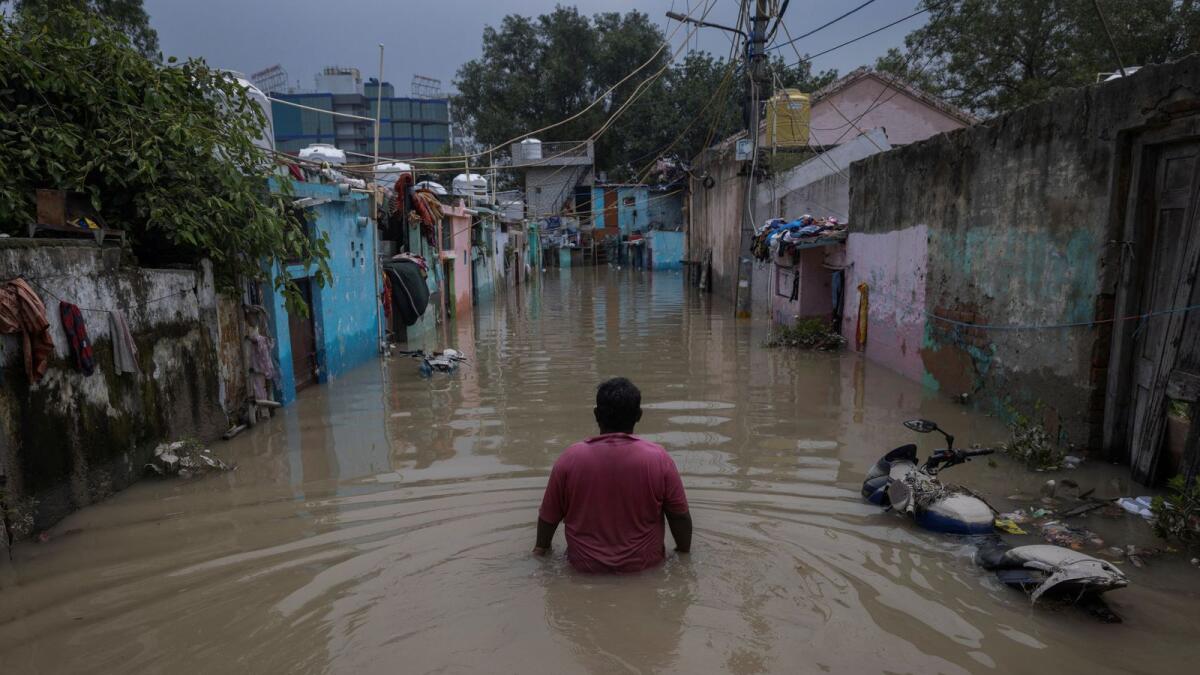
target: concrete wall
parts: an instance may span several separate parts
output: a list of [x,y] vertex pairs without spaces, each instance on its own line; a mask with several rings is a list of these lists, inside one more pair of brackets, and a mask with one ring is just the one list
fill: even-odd
[[[690,181],[689,221],[687,229],[686,260],[700,263],[706,251],[711,251],[712,256],[709,289],[713,294],[731,300],[735,297],[740,246],[739,235],[744,216],[745,182],[738,174],[741,163],[734,161],[733,144],[727,143],[703,152],[693,164],[693,177]],[[703,177],[707,175],[712,181],[712,187],[705,187]]]
[[684,200],[683,190],[680,186],[664,191],[651,191],[647,200],[648,216],[648,228],[652,230],[659,230],[682,231],[684,224],[683,204]]
[[[1129,138],[1152,125],[1200,110],[1200,59],[1193,57],[1169,66],[1149,67],[1128,78],[1074,91],[973,127],[865,159],[851,166],[851,210],[854,231],[847,245],[847,262],[852,269],[848,292],[860,281],[871,285],[868,354],[949,394],[968,394],[979,404],[1002,415],[1019,412],[1042,422],[1061,442],[1096,448],[1103,420],[1108,327],[1031,329],[1108,318],[1120,264],[1119,235],[1130,183]],[[1011,327],[1004,330],[957,326],[953,322]],[[854,303],[848,303],[846,317],[853,321]]]
[[[97,248],[94,244],[47,240],[0,239],[0,279],[24,275],[45,304],[55,349],[45,376],[32,385],[25,376],[20,338],[11,334],[0,337],[2,376],[0,383],[0,472],[9,478],[10,506],[16,509],[22,524],[27,514],[32,520],[31,531],[43,530],[72,511],[112,494],[138,479],[157,442],[189,436],[208,440],[226,429],[227,420],[221,404],[220,377],[217,354],[217,297],[207,265],[199,271],[142,269],[123,265],[120,248]],[[82,314],[95,351],[96,371],[88,378],[76,370],[59,314],[60,298],[86,309]],[[138,349],[139,374],[115,374],[108,313],[112,308],[124,311]]]
[[522,168],[524,175],[526,202],[526,219],[538,219],[561,214],[563,203],[573,198],[575,185],[590,185],[592,178],[592,168],[589,164],[580,166],[552,166],[528,168]]
[[[838,145],[851,141],[863,131],[882,127],[893,145],[905,145],[966,126],[962,121],[923,101],[893,87],[871,75],[865,75],[812,105],[810,121],[810,144],[816,146]],[[853,126],[847,119],[855,121]]]
[[[309,208],[313,226],[318,233],[328,236],[329,266],[333,276],[326,286],[312,285],[313,314],[319,369],[318,381],[323,383],[378,355],[378,298],[372,223],[360,224],[358,217],[369,211],[367,195],[359,193],[342,194],[336,185],[295,182],[292,187],[296,197],[328,198],[332,201]],[[295,378],[292,365],[291,340],[287,309],[282,294],[270,292],[265,302],[272,312],[276,354],[280,368],[279,400],[286,404],[295,399]],[[287,266],[287,273],[293,278],[311,277],[312,271],[297,265]]]

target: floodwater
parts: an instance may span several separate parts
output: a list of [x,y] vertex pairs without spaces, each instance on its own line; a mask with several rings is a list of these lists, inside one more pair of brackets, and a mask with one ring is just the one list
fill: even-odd
[[[973,566],[968,543],[922,531],[859,500],[860,478],[883,452],[916,436],[899,425],[906,417],[930,416],[962,438],[991,444],[1005,436],[999,424],[850,354],[831,355],[762,349],[763,327],[733,320],[729,307],[684,287],[679,275],[580,268],[548,273],[543,285],[481,307],[456,325],[453,340],[473,361],[455,376],[421,380],[411,359],[370,364],[329,385],[311,388],[270,421],[213,450],[240,465],[236,472],[185,481],[148,480],[53,527],[46,542],[18,545],[13,563],[0,563],[0,670],[6,673],[122,672],[373,673],[818,673],[1162,673],[1193,669],[1200,614],[1200,574],[1178,555],[1155,558],[1146,569],[1128,569],[1134,585],[1107,596],[1125,624],[1104,625],[1073,608],[1035,606]],[[666,446],[681,469],[697,527],[692,553],[636,576],[594,577],[573,573],[565,562],[561,528],[550,560],[531,558],[536,510],[550,465],[565,446],[591,434],[594,384],[615,374],[630,376],[641,387],[647,411],[639,433]],[[1028,473],[1001,459],[995,467],[980,461],[954,469],[954,480],[976,487],[1004,509],[1018,492],[1034,496],[1046,476]],[[1145,522],[1090,516],[1079,520],[1115,543],[1152,543]],[[1110,497],[1130,489],[1118,468],[1087,465],[1070,476]],[[935,447],[934,438],[919,437],[923,452]]]

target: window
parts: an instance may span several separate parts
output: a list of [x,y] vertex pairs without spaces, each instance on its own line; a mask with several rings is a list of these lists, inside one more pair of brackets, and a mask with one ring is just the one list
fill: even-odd
[[791,268],[775,265],[775,293],[777,296],[791,299],[793,291],[798,280],[798,268]]

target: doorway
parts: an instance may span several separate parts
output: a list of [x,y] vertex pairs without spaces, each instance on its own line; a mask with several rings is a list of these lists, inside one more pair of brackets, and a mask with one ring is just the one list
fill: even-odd
[[311,278],[302,278],[294,280],[300,291],[307,310],[306,316],[290,311],[288,317],[293,371],[296,392],[317,382],[318,367]]
[[1186,370],[1200,371],[1196,357],[1194,320],[1188,312],[1174,311],[1197,302],[1194,294],[1200,239],[1196,232],[1196,202],[1200,189],[1200,141],[1164,142],[1149,138],[1141,146],[1130,223],[1123,243],[1125,272],[1116,316],[1142,317],[1124,321],[1114,328],[1113,359],[1117,360],[1114,377],[1110,377],[1109,400],[1118,402],[1108,415],[1121,427],[1110,437],[1124,440],[1134,481],[1150,485],[1163,479],[1168,406],[1168,382]]

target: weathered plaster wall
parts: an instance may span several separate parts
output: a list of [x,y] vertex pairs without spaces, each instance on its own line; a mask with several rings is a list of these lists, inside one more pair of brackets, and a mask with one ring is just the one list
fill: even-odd
[[[1096,448],[1103,411],[1103,374],[1095,372],[1095,355],[1107,342],[1107,328],[1086,327],[1043,330],[1011,329],[1091,321],[1108,317],[1120,250],[1112,245],[1123,219],[1129,176],[1126,141],[1133,132],[1200,108],[1200,59],[1193,57],[1169,66],[1150,67],[1119,81],[1072,91],[971,128],[942,135],[855,163],[851,170],[851,214],[855,231],[846,250],[853,278],[879,283],[879,294],[872,284],[869,352],[912,376],[917,375],[913,326],[919,314],[939,316],[925,320],[919,347],[921,380],[950,394],[969,394],[982,405],[1002,414],[1019,412],[1041,421],[1064,443]],[[918,242],[922,231],[927,232],[923,295],[902,278],[920,271]],[[905,260],[880,260],[903,246]],[[952,322],[1010,327],[993,329],[956,326]],[[875,308],[894,292],[896,306]]]
[[[10,504],[33,515],[33,530],[45,529],[72,511],[112,494],[139,478],[156,443],[188,436],[209,439],[224,431],[227,421],[222,407],[216,343],[216,296],[210,271],[141,269],[122,265],[122,250],[74,242],[9,239],[0,241],[0,278],[27,277],[46,306],[55,348],[47,373],[37,384],[27,381],[19,337],[8,334],[0,338],[2,377],[0,384],[0,471],[9,477]],[[76,370],[59,314],[60,298],[80,306],[95,351],[96,371],[88,378]],[[117,375],[114,369],[108,312],[111,308],[124,311],[138,349],[140,373]]]
[[878,234],[850,232],[843,250],[831,257],[831,264],[846,267],[842,332],[850,347],[854,349],[861,297],[860,284],[867,285],[868,331],[865,353],[867,357],[884,364],[914,380],[923,381],[925,374],[921,358],[926,323],[925,304],[928,229],[923,224],[909,228]]

